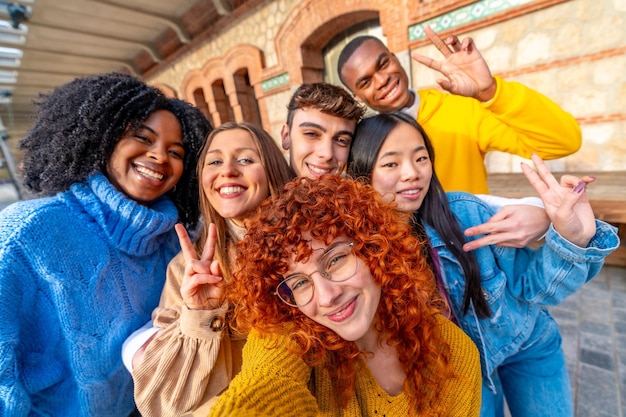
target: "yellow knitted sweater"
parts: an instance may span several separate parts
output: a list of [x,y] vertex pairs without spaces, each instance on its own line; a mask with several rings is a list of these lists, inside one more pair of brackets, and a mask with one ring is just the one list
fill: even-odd
[[[268,416],[294,417],[319,416],[339,416],[362,417],[369,416],[404,417],[408,415],[408,398],[402,393],[396,396],[389,395],[379,386],[373,375],[363,362],[360,367],[354,394],[345,410],[334,406],[331,380],[322,367],[311,368],[298,356],[288,350],[289,340],[285,335],[262,338],[254,330],[249,336],[243,350],[243,369],[234,379],[226,392],[221,395],[211,410],[209,416],[263,417]],[[441,400],[448,409],[450,417],[478,416],[480,409],[481,387],[480,365],[478,352],[472,341],[453,323],[442,317],[440,330],[451,349],[451,359],[456,378],[441,382]]]

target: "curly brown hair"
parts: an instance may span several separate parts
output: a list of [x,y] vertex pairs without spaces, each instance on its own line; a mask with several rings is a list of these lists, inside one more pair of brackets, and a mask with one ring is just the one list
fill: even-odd
[[308,240],[313,239],[328,243],[343,235],[354,242],[354,252],[370,268],[374,281],[383,288],[378,312],[379,341],[395,347],[407,377],[404,389],[416,414],[429,409],[429,416],[438,406],[438,392],[443,380],[453,375],[449,361],[449,347],[437,330],[436,315],[443,311],[443,302],[437,291],[432,273],[421,253],[422,242],[413,236],[408,222],[393,204],[386,203],[371,186],[337,176],[326,175],[318,179],[299,178],[289,182],[281,194],[265,201],[248,226],[248,234],[239,244],[234,278],[225,290],[233,307],[232,318],[234,330],[245,333],[254,328],[262,334],[281,332],[287,322],[291,327],[290,336],[298,347],[298,353],[312,366],[326,364],[332,379],[339,404],[344,407],[355,386],[356,369],[354,359],[362,355],[355,343],[343,339],[334,332],[310,319],[299,310],[282,303],[274,292],[288,269],[288,262],[295,255],[296,262],[306,262],[312,253]]

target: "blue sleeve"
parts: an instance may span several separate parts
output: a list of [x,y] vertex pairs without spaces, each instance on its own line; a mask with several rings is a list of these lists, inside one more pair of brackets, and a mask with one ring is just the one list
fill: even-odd
[[21,370],[18,351],[21,333],[25,331],[21,326],[22,308],[25,290],[28,279],[22,279],[24,274],[28,274],[30,270],[27,265],[22,264],[18,240],[13,236],[19,214],[17,207],[13,206],[2,211],[0,218],[0,289],[0,328],[0,415],[8,417],[27,416],[30,410],[31,401],[27,392],[21,381]]
[[[492,245],[473,251],[479,264],[482,284],[491,288],[483,288],[496,293],[502,291],[503,279],[506,283],[506,291],[516,298],[532,303],[551,305],[557,305],[598,274],[606,257],[620,245],[615,227],[596,219],[596,233],[586,248],[579,247],[563,238],[551,225],[546,236],[544,244],[537,249],[503,247]],[[470,195],[459,193],[448,193],[449,201],[462,229],[484,222],[493,214],[491,208],[481,201]]]
[[[509,279],[508,284],[511,292],[532,303],[539,303],[547,305],[556,305],[578,290],[587,282],[596,276],[603,265],[605,258],[619,246],[619,240],[615,227],[596,219],[597,232],[585,249],[579,247],[563,238],[551,225],[543,245],[536,250],[524,249],[516,249],[513,275],[514,279]],[[508,269],[507,265],[500,263],[503,267]]]

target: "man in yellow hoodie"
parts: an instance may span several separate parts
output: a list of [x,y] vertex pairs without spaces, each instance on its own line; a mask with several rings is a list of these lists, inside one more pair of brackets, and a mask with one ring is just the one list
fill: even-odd
[[464,191],[477,194],[488,194],[487,174],[483,158],[488,151],[500,151],[519,155],[527,159],[534,153],[547,160],[566,156],[580,149],[582,138],[580,128],[574,118],[545,96],[519,83],[506,81],[491,74],[488,66],[470,37],[461,41],[455,36],[450,36],[444,41],[428,27],[424,30],[430,40],[445,56],[442,62],[416,53],[412,55],[415,60],[441,73],[445,78],[438,80],[439,85],[450,94],[434,89],[416,91],[409,89],[408,76],[398,59],[379,39],[371,36],[361,36],[354,39],[343,48],[338,61],[338,73],[342,82],[359,100],[378,112],[402,111],[413,115],[431,138],[437,158],[435,168],[445,191]]

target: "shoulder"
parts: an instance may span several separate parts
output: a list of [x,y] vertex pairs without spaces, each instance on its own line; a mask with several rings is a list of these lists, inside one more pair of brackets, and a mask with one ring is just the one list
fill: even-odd
[[[478,101],[471,98],[446,93],[432,88],[417,91],[420,101],[420,105],[418,114],[420,123],[424,123],[423,118],[427,120],[436,116],[449,118],[451,112],[462,108],[464,112],[475,111],[482,111],[484,110]],[[469,117],[457,118],[457,121],[472,119]]]
[[484,201],[472,194],[464,192],[450,192],[446,193],[450,208],[457,218],[462,219],[472,218],[472,220],[477,217],[481,219],[485,217],[489,218],[495,213],[491,207]]
[[[0,274],[4,280],[7,276],[20,277],[21,285],[25,286],[29,279],[38,279],[34,276],[44,269],[44,276],[49,277],[50,272],[48,268],[50,259],[57,262],[68,257],[73,251],[67,249],[67,242],[71,233],[65,225],[72,221],[74,216],[69,212],[67,207],[55,197],[18,202],[0,211]],[[82,244],[88,247],[83,240]]]
[[301,356],[296,354],[291,350],[295,346],[289,337],[286,332],[278,334],[261,334],[256,330],[253,329],[248,336],[244,349],[244,356],[253,357],[258,362],[260,367],[270,367],[279,365],[276,369],[283,368],[289,373],[296,370],[302,363],[306,367],[308,372],[310,369],[304,362]]
[[313,416],[318,415],[317,402],[309,390],[308,385],[311,374],[311,368],[306,365],[300,356],[290,351],[289,346],[290,342],[287,333],[262,336],[254,330],[249,334],[243,350],[243,366],[241,371],[231,382],[227,391],[220,396],[211,410],[210,416],[234,415],[241,416],[273,416],[277,415],[289,417]]
[[454,370],[455,374],[470,377],[480,378],[480,358],[478,350],[476,346],[469,336],[455,324],[451,321],[440,315],[438,317],[439,330],[445,342],[447,342],[450,348],[450,362]]
[[255,371],[289,379],[307,382],[310,376],[311,368],[305,361],[301,355],[295,353],[295,344],[288,335],[287,327],[283,333],[261,334],[254,329],[250,333],[247,338],[243,351],[243,361],[248,363],[247,369],[254,369]]
[[462,229],[483,224],[493,216],[495,212],[488,204],[474,195],[464,192],[451,192],[447,194],[450,209],[459,223]]
[[0,211],[0,235],[6,238],[7,234],[16,234],[21,235],[25,233],[35,232],[42,233],[49,227],[73,216],[68,212],[68,208],[57,196],[51,197],[20,201],[11,205]]
[[441,315],[437,315],[437,323],[439,327],[439,330],[443,338],[450,346],[453,356],[460,355],[462,356],[466,354],[470,357],[478,356],[478,351],[472,340],[454,323]]
[[450,415],[478,415],[480,406],[482,378],[479,352],[475,344],[460,328],[449,320],[439,314],[438,321],[441,334],[450,347],[450,364],[454,373],[454,377],[447,380],[444,384],[442,389],[443,401],[449,404],[450,410]]

